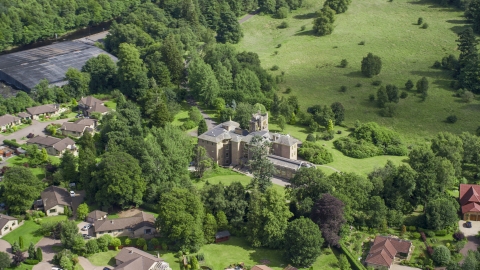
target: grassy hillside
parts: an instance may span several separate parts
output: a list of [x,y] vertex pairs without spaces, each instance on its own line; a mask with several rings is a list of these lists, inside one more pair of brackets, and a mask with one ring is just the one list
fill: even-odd
[[[463,12],[455,9],[436,6],[427,1],[405,0],[353,0],[346,14],[336,15],[335,28],[331,35],[322,37],[314,36],[311,30],[315,11],[321,8],[323,1],[316,2],[310,1],[309,7],[294,11],[286,20],[290,26],[286,29],[276,29],[283,20],[274,19],[269,16],[256,16],[242,24],[244,31],[244,38],[237,46],[238,50],[254,51],[259,54],[264,68],[269,68],[276,64],[281,68],[275,74],[285,71],[286,82],[282,84],[279,94],[289,96],[283,92],[287,87],[292,89],[291,95],[297,95],[304,110],[309,106],[316,104],[330,104],[336,101],[342,102],[346,109],[346,124],[352,125],[355,120],[366,121],[374,121],[398,131],[410,142],[417,142],[440,131],[460,132],[465,131],[473,132],[480,124],[480,117],[475,117],[480,111],[479,100],[467,104],[454,97],[449,85],[451,78],[446,72],[431,68],[432,64],[446,55],[457,54],[456,44],[457,33],[465,27]],[[429,96],[425,102],[421,102],[420,98],[415,96],[415,91],[410,91],[407,99],[400,100],[397,111],[398,115],[393,118],[379,117],[377,105],[368,100],[369,95],[377,92],[378,87],[371,84],[374,80],[381,80],[384,84],[395,84],[403,91],[405,82],[410,79],[415,82],[423,76],[427,77],[430,83]],[[384,65],[381,74],[371,79],[363,76],[360,72],[360,61],[370,52],[381,57]],[[456,124],[445,124],[446,117],[454,113],[459,119]],[[429,26],[427,30],[416,24],[418,17],[422,17]],[[350,62],[347,68],[338,67],[342,58]],[[342,93],[338,90],[344,85],[348,87],[347,93]],[[300,30],[303,25],[307,26],[304,32]],[[366,45],[358,45],[363,40]],[[359,82],[362,86],[356,87]]]

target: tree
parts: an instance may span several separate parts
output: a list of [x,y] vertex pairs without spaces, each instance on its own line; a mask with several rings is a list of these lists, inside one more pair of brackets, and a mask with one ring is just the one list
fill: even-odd
[[14,254],[18,251],[21,250],[19,244],[15,241],[12,246],[12,254]]
[[343,105],[339,102],[333,102],[330,107],[335,115],[335,125],[341,125],[345,118],[345,110]]
[[89,89],[91,93],[105,93],[112,89],[116,87],[117,73],[117,68],[115,62],[106,54],[101,54],[96,57],[90,58],[85,64],[80,71],[90,74]]
[[148,87],[148,82],[147,71],[145,66],[143,62],[140,58],[140,54],[133,44],[125,43],[120,44],[118,56],[119,60],[117,63],[118,69],[118,74],[120,89],[122,93],[136,100],[140,100],[144,96],[146,91]]
[[36,258],[34,258],[40,262],[43,260],[43,253],[41,248],[39,247],[37,247],[36,252]]
[[281,114],[278,118],[278,125],[283,133],[284,130],[286,125],[286,121],[284,116],[282,115]]
[[417,81],[416,85],[417,91],[421,96],[422,100],[425,100],[428,95],[429,82],[428,81],[426,77],[422,77],[419,81]]
[[62,269],[67,270],[73,270],[73,263],[71,259],[66,256],[62,256],[59,263],[62,268]]
[[195,190],[183,189],[175,187],[170,191],[163,193],[159,202],[159,214],[157,220],[157,227],[161,228],[162,232],[167,239],[174,243],[176,249],[195,252],[204,244],[204,234],[202,230],[202,225],[204,218],[204,212],[203,205],[197,191]]
[[412,81],[412,80],[409,79],[405,84],[405,88],[408,90],[409,90],[413,89],[414,85]]
[[313,264],[321,253],[321,247],[323,243],[323,239],[320,231],[317,225],[308,218],[301,217],[289,223],[285,235],[285,247],[287,260],[293,265],[304,267],[307,267]]
[[304,209],[307,214],[309,214],[314,202],[318,200],[322,195],[324,193],[330,193],[333,191],[333,187],[327,179],[326,175],[320,170],[314,167],[309,168],[300,168],[295,175],[290,181],[290,185],[286,186],[286,193],[290,199],[294,201],[299,204],[299,208]]
[[219,231],[227,230],[228,228],[228,222],[227,217],[223,211],[218,211],[216,217],[216,223]]
[[337,14],[346,12],[348,8],[348,6],[351,2],[351,0],[328,0],[324,2],[324,6],[328,6],[329,7],[337,13]]
[[439,132],[432,140],[431,148],[433,152],[438,156],[443,157],[449,160],[452,164],[454,168],[456,177],[460,177],[462,173],[462,163],[464,152],[464,147],[462,139],[458,136],[448,132]]
[[108,152],[103,155],[102,160],[98,165],[94,174],[95,184],[97,188],[95,196],[96,201],[107,207],[114,205],[127,206],[132,204],[139,205],[142,203],[142,198],[146,189],[146,184],[142,176],[142,172],[138,161],[130,155],[124,152]]
[[73,97],[77,99],[87,94],[88,92],[88,88],[90,80],[90,77],[88,73],[84,73],[72,67],[70,67],[67,71],[65,75],[65,77],[68,82],[68,84],[64,86],[64,90],[65,92],[68,96]]
[[9,268],[11,265],[11,260],[9,256],[6,252],[0,252],[0,269],[2,269]]
[[455,199],[446,197],[441,197],[434,200],[429,201],[426,206],[425,210],[426,224],[430,229],[437,230],[442,230],[450,226],[453,226],[458,220],[457,213],[459,206]]
[[28,259],[35,259],[36,257],[36,251],[33,243],[31,242],[28,249]]
[[77,209],[77,220],[85,220],[85,219],[89,212],[89,208],[87,204],[85,203],[83,203],[79,205]]
[[458,49],[460,53],[458,60],[458,64],[456,72],[457,77],[460,87],[464,88],[474,93],[479,93],[480,89],[479,85],[479,79],[477,75],[479,71],[479,63],[478,50],[477,48],[478,42],[471,28],[466,28],[463,32],[459,34],[458,45]]
[[[226,200],[225,212],[229,225],[229,229],[240,231],[244,229],[245,219],[244,219],[248,205],[245,187],[239,182],[232,182],[230,185],[225,187],[225,202]],[[219,227],[223,225],[220,221],[221,220],[217,220]]]
[[42,148],[41,153],[41,158],[43,164],[44,162],[44,164],[48,162],[48,154],[45,148]]
[[398,88],[394,85],[392,85],[388,84],[386,87],[386,93],[388,97],[388,101],[391,102],[398,103],[399,101],[399,96],[398,92],[399,92]]
[[191,267],[191,269],[196,270],[198,270],[200,267],[197,259],[196,256],[192,256],[191,259],[190,263]]
[[198,136],[199,136],[207,131],[208,131],[208,129],[205,119],[201,119],[199,122],[198,126],[197,135]]
[[86,250],[87,254],[94,254],[99,252],[99,248],[96,240],[94,239],[91,240],[86,242]]
[[328,35],[332,33],[333,31],[333,25],[334,17],[329,17],[329,14],[328,14],[324,12],[320,12],[319,17],[316,18],[313,23],[313,29],[314,33],[320,36]]
[[23,262],[24,262],[26,258],[24,256],[23,252],[19,250],[17,250],[14,254],[12,258],[12,264],[16,266],[18,266]]
[[173,34],[169,34],[163,41],[161,50],[162,56],[162,60],[167,66],[171,76],[172,83],[178,86],[183,79],[184,64],[183,61],[182,53],[179,49],[180,47],[177,42],[175,37]]
[[250,142],[250,146],[249,150],[251,153],[251,158],[248,162],[251,170],[252,170],[253,178],[250,184],[253,187],[257,189],[261,192],[265,192],[272,184],[271,179],[275,172],[275,168],[273,164],[268,160],[267,156],[269,153],[270,143],[259,136],[254,136]]
[[4,185],[3,197],[5,198],[5,202],[9,207],[9,211],[16,214],[19,214],[30,208],[33,201],[39,197],[43,185],[41,181],[40,181],[33,175],[31,170],[22,166],[14,166],[5,172],[3,181]]
[[217,231],[217,224],[215,218],[212,214],[208,213],[207,215],[206,213],[205,219],[203,225],[203,230],[206,243],[214,243],[215,241],[215,235]]
[[76,234],[74,238],[72,249],[76,254],[83,255],[86,251],[86,244],[84,238],[80,234]]
[[373,53],[369,53],[366,58],[364,57],[361,63],[361,71],[365,76],[370,78],[380,73],[382,66],[382,62],[380,57],[372,54]]
[[24,248],[24,240],[23,236],[19,236],[19,244],[20,250],[23,250]]
[[450,251],[446,246],[440,245],[439,246],[435,246],[433,250],[432,258],[436,265],[440,266],[444,266],[445,265],[450,261],[450,257],[451,257]]
[[77,159],[73,154],[73,153],[69,151],[65,151],[61,158],[60,166],[59,167],[61,170],[62,177],[64,181],[73,182],[75,183],[78,177],[77,166]]
[[388,97],[386,93],[385,89],[382,85],[377,92],[377,103],[380,108],[385,108],[386,105],[388,101]]
[[119,238],[115,237],[114,237],[110,243],[110,245],[114,247],[116,251],[117,249],[118,251],[118,248],[121,244],[121,242]]
[[212,159],[209,157],[204,147],[197,145],[196,149],[195,160],[194,158],[195,166],[195,175],[199,178],[203,177],[204,173],[210,168],[212,167],[213,163]]
[[250,233],[247,235],[247,239],[253,247],[259,247],[278,248],[283,246],[285,234],[288,224],[288,220],[292,215],[285,203],[285,197],[272,188],[268,188],[263,194],[257,191],[253,191],[247,216],[247,228]]
[[387,217],[388,209],[385,205],[384,200],[378,196],[374,196],[370,197],[365,208],[366,210],[367,220],[366,224],[371,228],[379,228],[386,219]]
[[240,25],[234,13],[229,10],[224,10],[220,15],[220,20],[218,24],[216,40],[219,42],[224,43],[230,43],[235,44],[239,42],[243,35]]
[[340,238],[339,233],[342,226],[346,221],[344,218],[344,203],[330,194],[327,193],[322,195],[320,199],[316,201],[312,209],[311,218],[318,225],[327,244],[333,246],[338,246]]
[[[108,246],[112,238],[110,235],[104,235],[99,238],[96,239],[99,251],[108,251]],[[144,239],[142,238],[140,238],[137,240],[137,244],[143,239],[144,242]]]
[[220,86],[215,75],[213,70],[210,65],[206,64],[202,58],[196,56],[192,61],[188,68],[189,77],[188,84],[190,88],[197,97],[208,106],[212,106],[215,100],[220,92]]
[[60,223],[61,224],[60,239],[62,244],[64,248],[68,249],[72,249],[75,245],[75,240],[76,236],[81,236],[78,232],[78,228],[74,220],[68,220]]
[[203,117],[200,111],[197,106],[192,106],[189,111],[188,113],[189,117],[190,120],[195,123],[199,123],[199,121],[203,119]]

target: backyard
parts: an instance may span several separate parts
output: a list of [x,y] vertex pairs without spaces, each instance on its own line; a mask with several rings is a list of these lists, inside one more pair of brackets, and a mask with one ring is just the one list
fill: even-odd
[[[7,163],[13,166],[23,166],[26,162],[28,165],[28,158],[24,157],[23,158],[19,156],[15,156],[6,160]],[[45,172],[43,166],[39,166],[35,168],[29,168],[36,177],[40,180],[42,180],[45,176]],[[60,158],[58,157],[53,156],[49,156],[49,159],[52,164],[59,164],[60,162]]]

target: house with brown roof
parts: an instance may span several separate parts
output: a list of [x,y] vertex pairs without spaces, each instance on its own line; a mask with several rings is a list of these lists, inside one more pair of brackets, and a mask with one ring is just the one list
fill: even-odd
[[93,129],[92,129],[85,125],[67,122],[64,122],[60,128],[62,135],[66,136],[71,135],[69,136],[79,137],[83,136],[84,132],[88,132],[93,133]]
[[86,220],[87,222],[94,223],[94,222],[99,220],[103,220],[107,218],[107,213],[102,211],[96,210],[94,210],[87,215]]
[[50,186],[44,190],[41,194],[41,199],[43,203],[43,208],[47,216],[56,216],[64,213],[64,206],[68,207],[72,210],[72,197],[67,189],[55,186]]
[[4,131],[5,130],[14,126],[17,125],[21,124],[21,118],[7,114],[0,116],[0,130]]
[[0,214],[0,237],[2,237],[15,229],[20,225],[17,218],[2,214]]
[[393,263],[396,258],[407,258],[412,250],[412,242],[396,238],[383,236],[376,236],[368,254],[365,260],[366,265],[375,269],[381,268],[385,268],[390,269],[390,267]]
[[42,116],[48,118],[59,115],[65,109],[61,109],[59,104],[45,104],[47,105],[42,105],[29,108],[26,109],[29,115],[30,114],[32,118],[37,120]]
[[460,202],[463,218],[465,220],[480,221],[480,185],[460,184],[459,200]]
[[156,232],[155,223],[155,219],[153,215],[142,211],[134,216],[114,219],[110,219],[106,218],[99,220],[94,221],[94,229],[96,238],[105,234],[109,234],[113,236],[123,236],[136,237],[153,234]]
[[21,112],[17,114],[18,117],[22,119],[20,120],[26,120],[33,119],[30,117],[32,117],[29,113],[23,112]]
[[169,264],[159,257],[157,257],[141,250],[131,247],[124,247],[115,257],[116,265],[114,270],[171,270]]
[[69,138],[60,139],[55,137],[45,136],[47,137],[41,136],[36,136],[26,141],[27,145],[32,144],[37,145],[39,149],[45,148],[48,154],[56,156],[62,155],[66,151],[72,151],[75,155],[77,149],[73,140]]
[[93,131],[97,126],[97,120],[95,119],[86,118],[82,118],[74,122],[75,124],[84,125],[92,129]]
[[103,115],[111,110],[108,107],[104,106],[104,102],[92,96],[86,96],[88,97],[81,98],[79,102],[78,103],[79,109],[82,110],[84,115],[86,116],[90,116],[92,112],[97,112]]

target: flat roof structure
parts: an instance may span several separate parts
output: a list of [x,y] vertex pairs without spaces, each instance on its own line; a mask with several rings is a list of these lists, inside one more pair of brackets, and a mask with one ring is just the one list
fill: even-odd
[[37,48],[3,55],[0,55],[0,80],[17,88],[28,92],[43,79],[47,79],[51,85],[56,85],[60,86],[66,84],[65,77],[68,68],[72,67],[78,70],[82,68],[88,59],[103,54],[109,55],[113,61],[117,61],[116,57],[95,46],[79,41],[65,41]]

